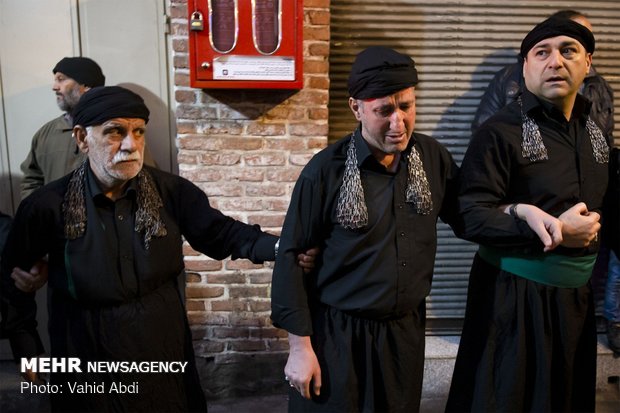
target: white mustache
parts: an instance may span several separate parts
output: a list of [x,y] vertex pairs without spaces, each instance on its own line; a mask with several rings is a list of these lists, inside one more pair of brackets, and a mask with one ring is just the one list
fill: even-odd
[[128,152],[120,151],[115,154],[112,161],[114,165],[115,164],[126,161],[138,161],[142,158],[141,157],[140,153],[136,151],[134,152]]

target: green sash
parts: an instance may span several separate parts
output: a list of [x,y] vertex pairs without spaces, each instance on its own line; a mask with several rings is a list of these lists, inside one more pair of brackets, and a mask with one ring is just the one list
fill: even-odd
[[579,257],[572,257],[551,253],[534,253],[526,254],[480,245],[478,255],[488,263],[503,270],[530,280],[547,285],[566,288],[576,288],[585,285],[591,276],[597,255],[595,254]]

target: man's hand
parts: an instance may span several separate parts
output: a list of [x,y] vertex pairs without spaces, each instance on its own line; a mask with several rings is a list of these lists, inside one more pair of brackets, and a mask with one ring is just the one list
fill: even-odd
[[569,209],[560,215],[559,219],[562,223],[562,229],[563,241],[561,245],[572,248],[578,248],[587,247],[592,241],[596,239],[600,230],[601,226],[599,222],[600,216],[598,213],[589,211],[585,203],[580,202]]
[[34,292],[41,288],[47,281],[48,277],[48,262],[42,259],[36,262],[32,267],[29,272],[23,270],[17,267],[14,268],[11,274],[11,277],[14,281],[17,288],[22,291],[27,293]]
[[286,379],[305,399],[311,399],[310,386],[312,382],[312,390],[315,395],[319,396],[321,385],[321,369],[308,336],[299,336],[289,333],[289,343],[290,347],[288,360],[284,370]]
[[320,251],[319,247],[315,247],[307,250],[297,255],[298,265],[303,269],[306,274],[311,272],[315,267],[315,261]]
[[544,246],[544,251],[547,252],[552,250],[561,244],[563,240],[562,229],[562,222],[534,205],[519,203],[515,209],[519,218],[525,220],[529,226],[539,237]]

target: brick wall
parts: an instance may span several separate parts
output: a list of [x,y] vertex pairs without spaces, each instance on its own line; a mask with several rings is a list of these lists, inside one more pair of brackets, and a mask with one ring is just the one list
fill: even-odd
[[[170,0],[172,61],[173,65],[179,172],[204,190],[213,205],[225,213],[250,224],[260,224],[264,230],[278,234],[281,228],[294,184],[302,168],[316,152],[327,145],[328,113],[329,0],[304,0],[304,87],[301,91],[221,90],[200,90],[189,87],[187,8],[187,0]],[[199,369],[207,397],[224,397],[284,389],[283,365],[288,347],[285,332],[274,328],[269,319],[272,263],[257,266],[246,260],[212,260],[192,250],[189,245],[185,245],[187,280],[187,307]]]

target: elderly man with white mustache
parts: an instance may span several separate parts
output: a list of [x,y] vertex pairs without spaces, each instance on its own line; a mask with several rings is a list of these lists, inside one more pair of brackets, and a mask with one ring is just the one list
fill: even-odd
[[[78,357],[84,367],[87,361],[166,362],[187,362],[183,373],[122,373],[83,371],[51,374],[51,384],[63,385],[63,392],[51,395],[52,411],[206,411],[206,404],[195,365],[190,332],[177,276],[183,269],[182,236],[196,249],[213,258],[247,258],[256,263],[275,259],[276,236],[262,232],[259,226],[241,223],[213,208],[204,192],[186,179],[143,165],[146,125],[150,114],[141,97],[126,89],[116,86],[93,88],[83,95],[73,112],[73,134],[81,151],[87,155],[87,160],[72,173],[39,189],[22,202],[18,211],[1,260],[1,299],[4,331],[9,335],[15,358],[31,358],[42,354],[44,350],[36,330],[34,291],[24,292],[15,287],[10,275],[16,266],[26,270],[39,258],[49,254],[49,327],[52,357]],[[71,393],[70,388],[82,385],[119,383],[127,385],[139,382],[139,394],[104,392]]]

